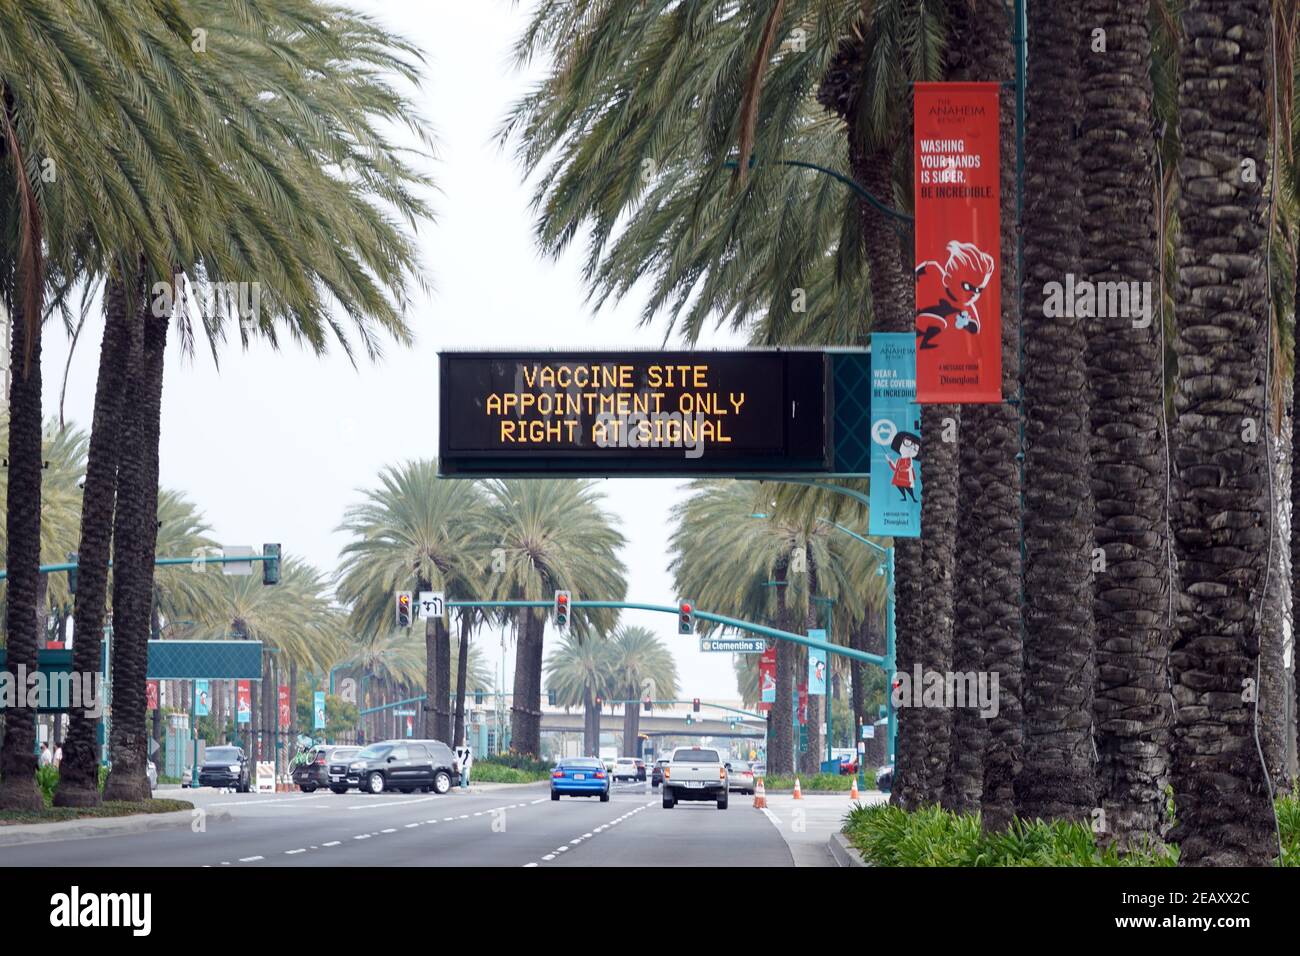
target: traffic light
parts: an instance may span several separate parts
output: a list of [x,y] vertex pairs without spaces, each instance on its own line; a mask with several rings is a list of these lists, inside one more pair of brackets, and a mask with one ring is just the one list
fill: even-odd
[[595,698],[594,702],[595,706],[598,710],[602,708],[604,701],[603,696],[598,694]]
[[695,613],[692,603],[688,601],[679,601],[679,634],[686,635],[692,634],[695,629]]
[[408,591],[398,591],[396,595],[396,624],[398,628],[410,628],[412,621],[412,593]]
[[643,702],[643,707],[644,711],[649,712],[652,710],[652,703],[651,699],[647,698]]
[[484,702],[484,693],[482,689],[475,689],[475,706],[482,706]]
[[701,706],[701,702],[699,698],[694,698],[692,708],[694,713],[699,713]]
[[548,689],[548,705],[553,707],[556,706],[557,697],[555,689]]
[[263,585],[277,585],[280,580],[280,567],[281,545],[277,543],[264,543],[262,553],[265,559],[262,563]]
[[557,630],[565,630],[569,624],[570,606],[570,592],[566,590],[556,590],[554,597],[554,622]]
[[68,570],[68,588],[71,595],[76,595],[78,570],[76,566],[79,561],[79,554],[76,552],[70,552],[67,556],[68,562],[74,566]]
[[694,722],[693,716],[691,714],[687,714],[685,719],[686,725],[692,725]]

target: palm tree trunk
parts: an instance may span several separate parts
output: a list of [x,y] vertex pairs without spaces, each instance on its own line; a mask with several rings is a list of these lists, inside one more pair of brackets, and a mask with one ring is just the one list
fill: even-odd
[[114,617],[112,769],[105,785],[104,799],[133,800],[150,798],[146,772],[147,740],[144,723],[146,667],[154,577],[154,563],[157,529],[158,464],[164,360],[169,316],[146,311],[140,365],[128,369],[115,524],[113,596]]
[[[986,571],[978,599],[985,670],[999,675],[998,714],[989,719],[981,804],[982,825],[993,832],[1007,827],[1015,815],[1014,782],[1020,770],[1023,741],[1021,691],[1023,652],[1021,633],[1021,517],[1020,424],[1014,404],[1000,403],[963,408],[962,432],[981,437],[974,479],[982,489],[974,516],[982,535],[977,559]],[[1015,74],[1010,25],[1001,0],[953,0],[947,5],[951,35],[964,39],[951,47],[947,73],[949,80],[1003,81]],[[1001,211],[1002,395],[1006,398],[1016,395],[1019,378],[1019,322],[1016,262],[1015,136],[1014,111],[1008,97],[1002,97],[1000,113]]]
[[[917,650],[924,671],[947,675],[952,669],[954,617],[954,565],[956,554],[956,521],[960,504],[958,496],[959,466],[956,428],[960,419],[960,405],[926,405],[922,407],[922,436],[926,436],[921,523],[925,531],[922,550],[922,585],[919,591],[919,634],[921,638]],[[918,805],[933,805],[941,803],[949,758],[954,714],[950,706],[924,708],[913,716],[921,726],[916,748],[922,759],[923,772],[915,798]]]
[[[6,669],[14,686],[18,686],[16,675],[20,666],[30,674],[37,673],[37,632],[36,603],[39,586],[42,463],[41,336],[40,322],[27,322],[21,294],[6,304],[11,318],[11,374],[9,416],[6,567],[8,571],[5,616],[7,656]],[[0,751],[0,809],[40,810],[44,801],[35,781],[35,709],[16,705],[5,712],[3,747]]]
[[512,747],[518,753],[536,756],[540,755],[540,709],[541,679],[545,617],[526,608],[522,613],[517,647],[512,708]]
[[465,721],[467,672],[470,640],[473,623],[472,613],[466,612],[461,615],[457,664],[455,717],[453,737],[456,745],[463,745],[465,741]]
[[[1168,691],[1169,613],[1169,566],[1166,535],[1167,453],[1162,416],[1162,309],[1157,288],[1151,321],[1145,328],[1127,315],[1087,319],[1096,546],[1103,550],[1107,569],[1094,577],[1094,612],[1097,630],[1094,734],[1098,757],[1098,802],[1111,835],[1120,847],[1159,841],[1165,815],[1164,787],[1168,776],[1171,711]],[[1093,282],[1154,282],[1158,254],[1155,224],[1164,211],[1155,209],[1155,168],[1148,4],[1142,0],[1085,0],[1085,20],[1106,32],[1107,50],[1104,55],[1083,54],[1082,166],[1086,215],[1082,218],[1084,267]]]
[[[1269,175],[1267,43],[1270,6],[1265,0],[1191,0],[1182,18],[1187,37],[1180,50],[1182,138],[1179,264],[1179,367],[1173,459],[1178,485],[1171,516],[1183,592],[1170,657],[1176,711],[1171,775],[1178,821],[1171,836],[1180,846],[1180,864],[1202,866],[1269,865],[1277,854],[1273,809],[1254,735],[1261,633],[1259,598],[1266,568],[1270,514],[1264,374],[1270,360],[1265,344],[1269,316],[1265,260],[1269,221],[1266,185]],[[1246,156],[1258,166],[1257,182],[1229,173]],[[1244,421],[1254,422],[1254,441],[1244,440]]]
[[1024,530],[1024,765],[1015,785],[1018,813],[1027,819],[1088,821],[1096,804],[1093,740],[1094,630],[1091,562],[1094,540],[1090,472],[1085,319],[1066,308],[1051,316],[1044,297],[1049,285],[1076,268],[1080,251],[1078,224],[1082,219],[1078,143],[1072,129],[1080,104],[1079,11],[1074,4],[1032,4],[1029,9],[1029,64],[1025,159],[1024,274],[1025,363],[1023,369],[1026,446]]
[[[982,596],[985,565],[984,529],[979,522],[983,489],[980,479],[980,437],[970,425],[971,419],[967,414],[963,418],[958,467],[961,507],[957,510],[955,580],[952,670],[957,675],[984,674],[984,623],[986,619]],[[984,764],[988,738],[989,721],[977,705],[967,701],[967,706],[954,708],[948,761],[941,804],[944,809],[959,813],[973,814],[979,811],[984,783]]]

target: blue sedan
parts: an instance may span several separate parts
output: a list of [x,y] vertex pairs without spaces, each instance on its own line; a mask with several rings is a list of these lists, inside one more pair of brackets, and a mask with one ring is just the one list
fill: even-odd
[[562,795],[579,796],[599,796],[601,802],[608,802],[610,798],[610,778],[602,761],[593,757],[585,758],[564,758],[558,762],[551,776],[551,800],[558,801]]

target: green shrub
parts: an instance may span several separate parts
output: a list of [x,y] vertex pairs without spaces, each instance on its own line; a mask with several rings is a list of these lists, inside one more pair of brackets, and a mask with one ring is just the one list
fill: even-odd
[[484,763],[490,763],[498,766],[511,768],[548,777],[554,766],[554,761],[539,759],[531,755],[523,755],[511,752],[506,754],[500,754],[482,758],[475,757],[471,772],[471,779],[475,776],[479,767]]
[[59,771],[52,766],[38,766],[36,773],[37,783],[41,790],[45,806],[50,808],[53,804],[53,796],[59,780]]
[[470,776],[471,783],[503,783],[518,784],[538,782],[549,778],[550,771],[531,771],[503,765],[493,761],[475,760],[471,767]]
[[1121,855],[1114,847],[1097,847],[1090,827],[1081,823],[1016,820],[1005,833],[983,834],[978,814],[956,814],[934,807],[909,812],[887,804],[856,807],[846,816],[844,832],[868,861],[876,865],[916,867],[943,866],[1175,866],[1177,861],[1177,848],[1156,848]]

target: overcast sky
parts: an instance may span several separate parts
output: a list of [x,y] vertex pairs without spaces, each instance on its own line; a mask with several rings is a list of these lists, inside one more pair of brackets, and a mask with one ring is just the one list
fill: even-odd
[[[340,352],[319,359],[289,344],[278,354],[263,346],[226,348],[219,373],[203,346],[192,359],[183,359],[173,335],[165,380],[160,472],[164,486],[180,490],[200,505],[220,542],[231,545],[281,541],[289,552],[332,572],[345,538],[333,532],[345,510],[386,464],[436,454],[436,352],[446,348],[586,348],[660,345],[663,330],[636,327],[643,299],[635,295],[595,315],[585,307],[578,251],[555,262],[540,256],[532,240],[531,192],[510,152],[498,149],[492,137],[509,106],[540,72],[515,72],[508,54],[532,4],[495,0],[387,0],[360,4],[428,52],[429,66],[418,104],[435,127],[440,151],[428,164],[442,192],[435,199],[439,219],[419,232],[424,268],[436,290],[408,316],[417,340],[411,349],[389,348],[383,362],[354,368]],[[683,483],[665,479],[605,480],[607,503],[629,541],[622,557],[629,570],[629,600],[671,604],[675,598],[667,568],[668,511],[681,495]],[[682,696],[732,700],[737,694],[729,654],[701,654],[695,639],[676,636],[673,616],[626,611],[622,621],[652,627],[675,651]],[[93,315],[72,358],[65,405],[66,418],[89,429],[103,319]],[[69,342],[52,323],[43,354],[46,414],[56,415]],[[500,636],[484,633],[477,639],[493,664],[499,659]],[[714,334],[705,344],[727,345],[727,337]]]

